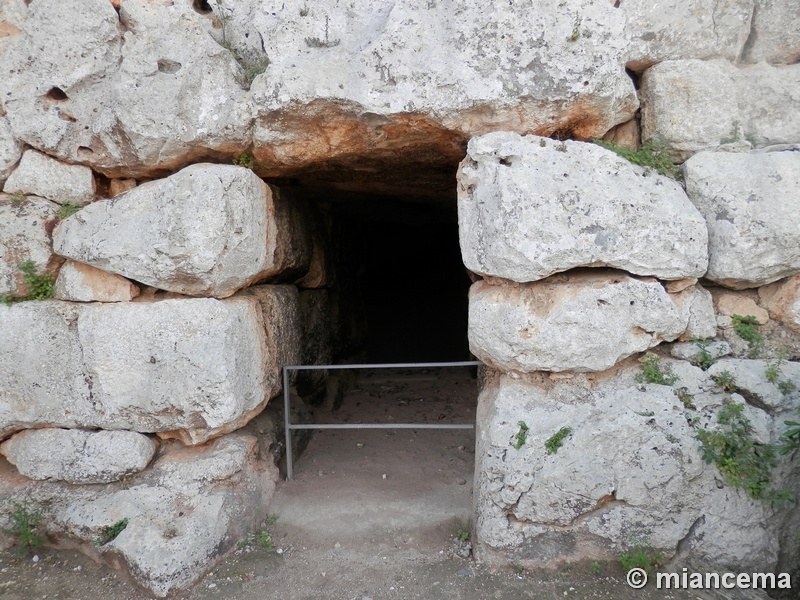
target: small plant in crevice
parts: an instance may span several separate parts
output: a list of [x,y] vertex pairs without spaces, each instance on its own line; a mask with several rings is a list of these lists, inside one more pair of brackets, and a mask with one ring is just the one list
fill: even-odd
[[696,338],[691,341],[700,349],[690,360],[691,364],[700,368],[705,371],[709,369],[714,364],[715,360],[711,353],[708,351],[709,340],[705,339],[698,339]]
[[566,38],[566,42],[576,42],[580,37],[580,26],[581,22],[580,18],[576,17],[571,35]]
[[270,533],[266,530],[262,530],[257,534],[256,540],[259,546],[267,552],[271,552],[274,548]]
[[[785,455],[800,448],[800,421],[787,420],[783,422],[789,427],[779,438],[779,444],[777,447],[778,454]],[[798,419],[800,419],[800,407],[797,408]]]
[[722,408],[717,415],[718,427],[712,430],[699,429],[694,436],[700,443],[700,453],[704,462],[715,465],[727,484],[744,490],[751,498],[765,502],[780,505],[794,498],[790,491],[771,489],[772,471],[777,465],[775,450],[771,445],[755,442],[752,425],[744,415],[744,405],[736,403],[729,398],[724,398]]
[[515,441],[513,447],[518,450],[522,448],[526,441],[529,429],[527,425],[523,420],[518,422],[519,429],[515,437]]
[[81,205],[67,201],[67,202],[62,203],[56,214],[57,219],[63,220],[77,213],[82,207]]
[[632,569],[637,568],[650,572],[662,565],[665,557],[663,553],[655,551],[649,547],[641,545],[636,545],[618,557],[623,568],[626,572]]
[[651,169],[660,174],[671,178],[677,181],[683,181],[683,175],[681,167],[675,163],[664,143],[656,140],[650,140],[641,145],[638,151],[620,146],[613,142],[594,139],[593,143],[613,152],[632,163],[644,167],[647,174]]
[[15,540],[15,553],[20,556],[36,553],[43,546],[44,542],[40,528],[46,508],[33,508],[27,503],[9,500],[12,510],[9,516],[10,526],[2,531],[6,534],[12,536]]
[[570,435],[573,431],[571,427],[567,426],[561,428],[552,436],[545,441],[545,447],[547,454],[556,454],[558,450],[563,444],[564,439]]
[[711,378],[718,387],[725,392],[730,393],[736,392],[738,388],[733,375],[728,370],[722,370],[719,374],[710,376]]
[[514,567],[515,572],[519,577],[523,574],[525,569],[524,565],[518,564],[517,563]]
[[456,538],[459,542],[464,543],[469,542],[471,538],[471,532],[469,528],[460,527],[456,530],[455,535]]
[[230,10],[224,6],[223,0],[216,0],[217,9],[216,14],[219,20],[222,32],[222,40],[218,43],[230,53],[240,68],[239,72],[234,76],[237,84],[245,90],[249,90],[255,78],[266,71],[270,61],[264,49],[262,37],[262,50],[258,51],[252,48],[246,49],[237,48],[231,38],[229,26],[232,16]]
[[17,194],[11,195],[9,199],[11,204],[16,207],[22,206],[27,200],[27,196],[23,194],[19,193]]
[[118,521],[105,529],[102,533],[95,541],[95,545],[99,546],[103,546],[109,543],[118,537],[127,527],[129,522],[127,518],[125,518]]
[[771,383],[776,384],[783,395],[788,395],[796,390],[796,386],[791,380],[781,378],[781,367],[786,362],[783,354],[776,359],[768,362],[765,371],[765,378]]
[[634,379],[639,383],[650,383],[670,386],[678,381],[678,376],[671,373],[668,367],[662,367],[658,355],[652,353],[648,353],[643,360],[640,367],[640,372],[635,375]]
[[240,155],[232,160],[232,164],[238,166],[244,167],[253,170],[255,165],[255,160],[252,154],[247,152],[242,152]]
[[748,343],[749,349],[748,357],[754,358],[761,354],[764,344],[764,335],[760,332],[757,318],[751,315],[743,316],[735,314],[731,316],[731,322],[735,332],[742,339]]
[[14,297],[10,295],[6,295],[0,296],[0,301],[8,306],[18,302],[33,300],[45,300],[53,297],[55,280],[51,273],[37,273],[35,263],[30,260],[20,263],[17,268],[24,273],[23,280],[29,292],[27,296],[21,297]]
[[682,403],[686,409],[691,410],[697,410],[693,402],[693,396],[689,392],[688,388],[684,387],[672,390],[674,393]]
[[594,575],[599,576],[602,572],[602,567],[599,562],[595,561],[593,561],[590,565],[590,572]]

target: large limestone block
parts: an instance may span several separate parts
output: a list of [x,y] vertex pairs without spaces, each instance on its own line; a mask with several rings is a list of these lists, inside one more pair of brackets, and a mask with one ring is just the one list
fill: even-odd
[[95,426],[99,423],[92,406],[91,392],[76,331],[78,306],[55,301],[32,301],[15,304],[9,307],[0,305],[0,415],[0,439],[18,430],[51,425],[60,426]]
[[234,76],[239,70],[231,53],[207,35],[207,19],[193,11],[191,2],[166,3],[131,0],[122,3],[118,14],[109,0],[66,0],[62,2],[31,5],[21,25],[22,33],[14,38],[2,59],[3,77],[0,90],[15,136],[34,147],[66,161],[91,165],[98,171],[156,175],[208,156],[209,149],[232,154],[247,146],[252,113]]
[[499,132],[472,139],[458,173],[459,234],[464,263],[472,272],[523,282],[542,279],[554,273],[581,266],[610,266],[641,275],[650,275],[665,279],[676,279],[702,276],[707,266],[707,232],[701,216],[675,181],[634,165],[612,152],[593,144],[568,141],[558,142],[543,138]]
[[[3,184],[19,161],[22,154],[22,144],[14,138],[9,122],[6,118],[0,116],[0,186]],[[3,105],[0,100],[0,107]]]
[[[768,504],[749,498],[744,491],[723,484],[716,466],[702,462],[695,428],[715,428],[725,394],[700,392],[697,384],[708,391],[715,388],[708,374],[686,363],[671,363],[682,384],[689,387],[698,410],[692,411],[690,424],[685,407],[670,386],[638,384],[633,378],[639,368],[633,365],[589,377],[578,374],[566,379],[535,375],[519,378],[497,376],[482,392],[479,398],[475,490],[477,555],[480,560],[554,566],[564,561],[611,558],[634,545],[645,543],[664,552],[668,558],[681,549],[684,558],[698,557],[722,564],[773,571],[779,554],[778,534],[781,521]],[[752,422],[766,422],[773,443],[785,419],[748,406],[744,412]],[[545,443],[564,427],[572,429],[555,453],[548,453]],[[784,469],[776,472],[775,489],[793,486]],[[523,443],[515,449],[522,422],[528,429]]]
[[269,354],[278,354],[277,339],[268,345],[261,305],[254,298],[220,299],[177,299],[154,302],[79,305],[57,301],[19,303],[9,308],[0,306],[0,381],[0,438],[21,429],[48,427],[118,429],[157,433],[163,437],[177,437],[189,444],[197,444],[241,427],[260,411],[275,391],[276,372],[264,373]]
[[69,260],[60,268],[54,289],[54,297],[61,300],[87,302],[127,302],[140,294],[139,287],[122,277],[102,271],[88,265]]
[[98,423],[105,427],[157,432],[164,437],[178,437],[186,443],[197,444],[242,426],[260,410],[269,398],[265,383],[265,354],[275,349],[267,348],[260,307],[253,299],[238,298],[221,301],[209,299],[165,300],[160,302],[93,305],[83,308],[78,323],[78,334],[88,375],[92,383],[92,400],[98,413]]
[[[488,365],[507,371],[602,371],[631,355],[648,349],[662,342],[675,340],[687,331],[691,314],[702,315],[710,322],[697,325],[698,333],[714,329],[710,295],[697,293],[693,287],[677,294],[668,294],[658,281],[636,279],[619,272],[599,271],[558,276],[539,282],[514,286],[477,282],[470,288],[468,333],[471,352]],[[696,303],[709,305],[704,311],[692,306]]]
[[60,204],[65,203],[84,205],[94,200],[95,184],[92,172],[88,167],[77,165],[67,165],[33,150],[27,150],[23,155],[19,165],[8,178],[3,189],[8,194],[21,194],[41,196]]
[[637,100],[623,68],[625,46],[624,15],[610,4],[582,0],[566,4],[545,3],[534,9],[518,3],[496,3],[487,18],[486,6],[473,2],[364,1],[342,12],[330,1],[310,3],[290,0],[269,11],[257,0],[249,0],[231,8],[209,5],[231,19],[230,31],[235,41],[255,47],[261,39],[271,63],[265,75],[256,79],[251,90],[259,110],[254,127],[255,157],[267,169],[282,169],[292,165],[312,165],[333,159],[358,167],[351,157],[367,155],[370,160],[383,160],[394,169],[398,148],[422,163],[432,154],[454,158],[462,151],[460,142],[467,137],[500,129],[549,134],[559,129],[584,138],[600,135],[635,111]]
[[153,457],[157,448],[156,441],[140,433],[125,431],[95,431],[56,429],[37,429],[20,432],[0,445],[0,451],[24,476],[38,480],[51,479],[76,484],[110,483],[140,471],[145,468]]
[[770,316],[796,332],[800,333],[800,276],[793,276],[784,280],[759,288],[758,293],[762,306],[768,310]]
[[249,169],[230,165],[198,164],[186,168],[167,178],[143,184],[114,199],[94,203],[61,223],[54,233],[54,246],[58,254],[161,289],[189,295],[227,297],[237,290],[262,279],[307,266],[310,255],[309,243],[298,220],[297,209],[289,205],[276,189],[268,186]]
[[40,271],[46,268],[53,269],[59,260],[53,254],[51,236],[51,231],[57,221],[58,205],[44,199],[33,197],[16,197],[0,194],[0,295],[24,296],[30,293],[24,282],[24,275],[17,266],[27,261],[32,261]]
[[642,110],[642,140],[657,139],[665,141],[678,158],[685,159],[699,151],[734,142],[762,147],[780,144],[794,144],[800,141],[800,65],[772,66],[765,63],[739,68],[726,61],[679,60],[663,62],[647,70],[641,80]]
[[[249,433],[235,432],[198,447],[185,447],[177,442],[167,442],[151,467],[120,482],[104,485],[78,486],[52,481],[31,481],[14,474],[5,461],[0,461],[0,496],[31,504],[31,498],[48,505],[48,517],[43,524],[48,534],[60,540],[67,539],[85,553],[115,569],[119,569],[154,597],[173,596],[195,583],[255,528],[261,525],[279,477],[277,467],[260,457],[259,447],[268,448],[277,441],[266,435],[260,439]],[[114,540],[103,543],[109,529],[125,518],[127,525]],[[6,523],[11,504],[0,503],[0,525]]]
[[752,32],[747,45],[744,49],[744,58],[749,62],[756,62],[765,61],[769,63],[792,64],[800,61],[800,10],[796,2],[783,0],[756,0],[751,26]]
[[705,152],[696,155],[685,163],[684,168],[688,196],[706,219],[709,233],[709,265],[706,277],[720,284],[736,289],[761,286],[800,272],[800,214],[796,209],[797,191],[800,187],[800,152],[743,153],[717,153]]
[[750,34],[754,0],[671,0],[656,3],[648,0],[626,0],[619,3],[619,10],[626,15],[626,33],[630,38],[630,45],[627,52],[629,58],[627,66],[637,72],[656,63],[668,60],[693,58],[700,59],[723,58],[732,61],[736,61]]

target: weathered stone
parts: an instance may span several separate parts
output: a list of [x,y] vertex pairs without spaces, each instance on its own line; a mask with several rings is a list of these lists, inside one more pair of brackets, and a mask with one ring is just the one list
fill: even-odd
[[135,179],[114,179],[110,181],[109,188],[110,196],[113,197],[135,188],[137,184]]
[[16,197],[0,194],[0,261],[0,295],[25,296],[30,292],[24,282],[24,274],[18,269],[18,265],[31,260],[36,266],[38,272],[47,269],[51,271],[58,265],[58,259],[53,254],[51,237],[50,233],[57,220],[56,215],[59,206],[49,201],[34,197]]
[[722,58],[732,61],[737,60],[750,32],[750,21],[753,14],[754,0],[727,0],[723,2],[712,0],[684,0],[665,3],[654,3],[647,0],[625,0],[619,7],[626,17],[626,33],[630,38],[631,42],[627,52],[628,59],[627,66],[637,72],[662,61],[680,59],[707,59]]
[[7,119],[0,115],[0,186],[2,186],[19,161],[22,154],[22,144],[14,138],[13,134]]
[[[65,161],[86,164],[112,176],[115,169],[128,176],[145,172],[156,175],[208,156],[210,150],[231,153],[247,146],[252,115],[233,76],[239,70],[231,54],[206,33],[207,20],[192,10],[191,3],[168,4],[132,1],[123,4],[118,15],[108,0],[65,0],[52,5],[31,5],[22,26],[23,32],[9,44],[2,64],[4,76],[0,88],[14,135],[25,142]],[[54,38],[62,41],[58,48],[51,43]]]
[[0,305],[0,378],[3,383],[0,387],[0,439],[19,430],[44,426],[87,427],[98,426],[100,419],[93,412],[89,388],[80,345],[75,329],[79,308],[75,305],[54,301],[21,302],[9,307]]
[[793,208],[800,183],[800,153],[786,152],[735,154],[706,152],[694,156],[683,165],[688,195],[706,219],[709,232],[709,265],[706,277],[724,286],[736,289],[760,286],[800,272],[800,213]]
[[761,304],[769,311],[770,317],[779,321],[796,332],[800,333],[800,276],[793,276],[784,280],[759,288],[758,293]]
[[[766,407],[770,410],[786,409],[798,403],[800,386],[800,363],[774,360],[725,358],[718,361],[708,369],[709,376],[717,376],[726,370],[733,377],[737,393],[746,398],[750,404]],[[781,381],[789,382],[790,386],[785,388],[787,393],[784,393],[779,385]],[[770,370],[774,370],[776,377],[775,381],[769,381],[768,374]]]
[[554,273],[581,266],[610,266],[641,275],[653,275],[667,280],[701,276],[707,267],[707,231],[701,217],[676,181],[647,171],[596,145],[571,141],[559,142],[543,138],[499,132],[471,139],[468,154],[459,171],[459,233],[465,266],[475,273],[523,282],[542,279]]
[[[250,297],[257,300],[261,310],[264,327],[264,333],[269,350],[265,355],[263,369],[266,378],[267,398],[272,398],[282,390],[282,368],[287,365],[303,364],[303,317],[300,296],[297,289],[290,285],[262,285],[248,288],[238,293],[237,297]],[[294,373],[289,380],[294,381]]]
[[[595,272],[556,276],[544,281],[516,286],[494,286],[481,281],[472,285],[469,296],[469,339],[471,352],[488,365],[504,370],[519,371],[602,371],[631,355],[648,349],[662,342],[674,340],[687,331],[692,305],[696,302],[711,304],[710,296],[695,296],[693,288],[670,296],[656,280],[639,280],[622,273],[599,270]],[[713,312],[705,310],[701,312],[713,318]]]
[[642,141],[657,139],[667,143],[671,151],[682,160],[701,150],[717,146],[722,142],[737,135],[737,123],[740,119],[735,87],[735,68],[726,61],[679,60],[662,62],[647,70],[641,78],[642,109],[641,113]]
[[712,294],[717,312],[722,315],[731,316],[735,315],[755,317],[758,323],[762,325],[767,323],[769,319],[769,315],[767,311],[756,304],[754,299],[742,293],[731,292],[718,289],[713,289]]
[[[302,365],[325,365],[332,364],[333,360],[332,329],[328,291],[322,290],[305,290],[300,293],[301,304],[303,316],[303,344]],[[328,370],[314,370],[298,372],[297,387],[298,393],[302,396],[308,395],[325,385],[328,374]]]
[[750,39],[744,49],[744,57],[747,62],[761,62],[791,64],[800,62],[800,27],[798,27],[798,8],[796,4],[779,0],[757,0],[752,20]]
[[[565,561],[609,558],[642,541],[671,557],[680,546],[683,556],[694,556],[718,563],[771,571],[778,560],[779,520],[771,519],[773,511],[764,503],[749,498],[744,491],[724,485],[716,467],[701,460],[695,428],[715,428],[724,394],[698,392],[693,399],[697,407],[692,426],[684,415],[686,409],[670,386],[637,384],[633,379],[638,369],[628,366],[591,377],[580,375],[554,382],[540,375],[494,377],[479,398],[476,461],[476,554],[480,561],[514,562],[525,565],[555,565]],[[750,421],[766,421],[773,441],[782,429],[779,416],[773,419],[757,408],[744,408]],[[682,361],[681,375],[688,371],[709,390],[714,386],[708,374]],[[563,426],[572,429],[553,453],[547,453],[546,444]],[[528,430],[519,445],[522,422]],[[774,487],[786,486],[779,477]]]
[[94,203],[62,222],[54,232],[54,247],[60,255],[166,290],[189,295],[229,296],[239,289],[263,279],[307,266],[310,251],[307,238],[298,239],[302,234],[302,224],[296,224],[296,208],[289,206],[276,189],[268,186],[249,169],[230,165],[197,164],[186,168],[168,178],[143,184],[114,199]]
[[687,330],[678,338],[682,341],[694,339],[702,339],[715,337],[717,333],[716,316],[714,311],[712,295],[703,287],[696,285],[678,292],[670,292],[670,296],[688,312]]
[[221,301],[213,299],[166,300],[142,303],[93,304],[79,305],[54,301],[20,303],[11,307],[0,307],[0,330],[8,334],[0,337],[0,379],[6,383],[0,390],[0,438],[22,429],[46,427],[123,429],[144,432],[156,432],[163,437],[179,437],[184,443],[197,444],[241,427],[261,410],[276,389],[266,387],[279,379],[279,368],[265,374],[268,355],[280,355],[276,338],[267,343],[261,305],[253,298],[234,298]]
[[731,353],[731,347],[727,342],[721,341],[713,341],[703,345],[693,342],[686,342],[673,344],[670,349],[670,354],[674,357],[682,360],[695,361],[704,348],[709,355],[711,360],[715,360]]
[[8,178],[4,186],[3,191],[10,194],[21,194],[41,196],[59,204],[68,203],[84,205],[94,200],[95,184],[92,172],[88,167],[77,165],[67,165],[33,150],[27,150],[23,155],[19,165]]
[[[198,447],[188,448],[177,442],[167,442],[152,467],[121,482],[102,486],[77,486],[56,482],[34,482],[15,475],[5,461],[0,461],[0,495],[32,504],[46,503],[49,507],[45,526],[48,533],[61,539],[67,539],[94,558],[124,571],[150,594],[157,597],[173,595],[195,583],[258,524],[275,490],[279,474],[273,463],[259,460],[259,446],[270,447],[276,439],[259,439],[254,435],[237,432]],[[128,523],[115,539],[105,542],[108,530],[125,519]],[[0,504],[0,525],[5,525],[9,504]]]
[[93,431],[58,429],[37,429],[20,432],[0,445],[0,451],[24,476],[38,480],[52,479],[77,484],[110,483],[140,471],[145,468],[153,457],[157,448],[157,442],[143,434],[127,431]]
[[663,62],[647,70],[641,79],[642,109],[642,141],[653,139],[664,141],[681,161],[696,152],[736,143],[745,146],[765,147],[778,144],[794,144],[800,141],[800,97],[796,91],[800,85],[800,65],[777,67],[762,63],[757,65],[738,68],[726,61],[679,60]]
[[130,301],[140,293],[139,287],[124,278],[84,264],[68,260],[60,269],[58,277],[55,282],[54,297],[61,300],[87,302],[123,302]]

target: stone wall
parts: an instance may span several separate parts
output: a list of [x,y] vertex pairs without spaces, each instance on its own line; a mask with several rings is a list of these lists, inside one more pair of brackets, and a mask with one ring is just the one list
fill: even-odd
[[[792,4],[768,0],[678,0],[664,5],[640,0],[494,4],[416,0],[317,1],[5,0],[0,6],[0,295],[12,306],[0,306],[0,486],[3,499],[50,506],[49,541],[75,544],[126,571],[153,594],[163,596],[191,585],[258,520],[275,487],[279,437],[265,405],[280,392],[283,364],[326,361],[356,352],[362,339],[356,270],[337,245],[338,227],[325,207],[346,197],[452,203],[456,184],[463,261],[477,280],[469,295],[471,351],[490,367],[479,402],[476,471],[476,551],[480,560],[538,564],[608,557],[637,545],[650,545],[670,558],[708,561],[734,568],[797,569],[798,512],[754,500],[699,458],[698,431],[714,431],[730,397],[752,425],[755,443],[776,443],[799,404],[800,371],[800,224],[795,207],[800,180],[800,17]],[[655,143],[683,165],[677,182],[588,141],[603,136],[629,148]],[[671,385],[636,381],[649,351],[678,379]],[[772,486],[798,488],[798,468],[791,456],[780,459]],[[737,316],[753,316],[763,340],[746,342],[736,331]],[[297,391],[317,399],[324,394],[324,376],[294,381]],[[124,517],[129,527],[103,547],[90,543]],[[551,455],[544,444],[564,426],[571,429]],[[704,346],[717,363],[694,366]],[[736,386],[719,387],[724,372],[734,375]],[[0,504],[0,530],[12,505]]]

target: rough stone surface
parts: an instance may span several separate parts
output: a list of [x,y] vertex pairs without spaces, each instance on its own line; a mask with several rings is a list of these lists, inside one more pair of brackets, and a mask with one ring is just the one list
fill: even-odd
[[768,310],[771,318],[776,319],[794,331],[800,333],[800,276],[794,276],[759,288],[758,293],[762,306]]
[[[328,290],[305,290],[300,293],[304,329],[303,342],[302,365],[324,365],[333,363],[332,326]],[[328,370],[313,370],[298,373],[297,390],[302,397],[308,395],[325,385],[328,374]]]
[[[223,300],[207,299],[164,300],[155,302],[78,305],[56,301],[22,303],[0,310],[0,330],[9,334],[0,337],[0,380],[7,382],[0,391],[0,438],[21,429],[46,427],[123,429],[144,432],[156,432],[163,437],[179,437],[184,443],[197,444],[242,426],[262,408],[273,392],[266,388],[268,353],[277,354],[278,349],[267,344],[261,307],[255,299],[240,298]],[[276,373],[268,373],[271,380],[277,379]]]
[[[555,276],[544,281],[516,286],[500,286],[478,281],[471,287],[469,297],[469,339],[471,352],[488,365],[504,370],[519,371],[602,371],[631,355],[648,349],[662,342],[675,340],[688,329],[691,306],[697,301],[711,305],[710,295],[696,296],[693,288],[670,296],[656,280],[639,280],[619,272],[599,271],[565,276]],[[703,310],[713,321],[713,312]]]
[[[694,428],[689,424],[685,408],[670,386],[636,384],[634,376],[638,369],[633,364],[596,376],[577,375],[556,380],[543,375],[493,377],[479,398],[476,461],[476,549],[478,560],[554,566],[561,561],[611,558],[643,540],[670,558],[679,550],[684,558],[694,557],[743,569],[774,570],[779,554],[778,534],[782,522],[766,504],[751,499],[742,491],[722,484],[717,468],[701,461]],[[714,428],[724,394],[714,393],[710,375],[683,361],[670,363],[693,398],[695,427]],[[772,417],[760,409],[746,406],[745,414],[773,444],[783,429],[784,412]],[[555,453],[548,454],[544,443],[564,426],[572,430]],[[776,487],[787,486],[785,459],[775,479]],[[522,421],[528,428],[526,439],[519,449],[514,448]],[[790,404],[797,407],[800,397],[793,397]],[[735,402],[744,403],[743,397],[734,395]]]
[[[238,69],[231,55],[207,34],[207,19],[193,11],[191,3],[164,4],[139,1],[125,2],[118,15],[108,0],[66,0],[52,5],[42,4],[29,6],[19,34],[7,48],[1,68],[6,75],[0,85],[9,121],[16,136],[32,146],[67,161],[87,164],[100,171],[148,172],[151,176],[166,168],[172,170],[215,151],[233,152],[247,146],[252,109],[242,102],[244,94],[233,78]],[[64,41],[58,48],[51,43],[54,38]]]
[[95,193],[95,184],[92,172],[88,167],[77,165],[67,165],[34,150],[26,150],[18,166],[10,175],[5,183],[3,191],[10,194],[21,194],[41,196],[59,204],[68,203],[84,205],[92,201]]
[[22,144],[14,138],[8,121],[5,117],[0,117],[0,187],[12,172],[21,158],[22,152]]
[[752,21],[752,29],[748,43],[744,50],[744,59],[749,62],[761,62],[790,64],[800,62],[800,12],[795,2],[781,0],[758,0],[755,4],[755,9]]
[[136,187],[137,183],[135,179],[114,179],[110,181],[109,188],[109,192],[111,197],[116,196],[132,189]]
[[[237,297],[253,298],[258,301],[261,310],[265,337],[270,351],[266,353],[263,368],[266,378],[267,398],[272,398],[282,390],[282,368],[286,365],[303,364],[303,316],[300,296],[297,289],[290,285],[262,285],[248,288],[238,293]],[[291,375],[290,382],[295,378]]]
[[[694,361],[704,348],[696,342],[684,342],[671,345],[670,352],[671,356],[683,360],[690,361]],[[712,361],[731,353],[731,347],[726,341],[713,341],[705,344],[705,349],[711,357]]]
[[20,432],[0,445],[0,451],[24,476],[38,480],[51,479],[76,484],[109,483],[138,472],[145,468],[153,457],[157,448],[156,441],[142,434],[128,431],[95,431],[56,429],[37,429]]
[[700,151],[736,142],[746,148],[752,146],[760,148],[781,144],[797,144],[800,139],[800,65],[772,66],[765,63],[738,68],[726,61],[679,60],[663,62],[647,70],[641,79],[642,111],[642,141],[653,139],[663,140],[681,161]]
[[57,221],[56,214],[59,207],[50,201],[37,197],[14,198],[0,193],[0,295],[25,296],[30,292],[24,282],[24,274],[17,268],[22,262],[32,261],[40,272],[45,269],[52,271],[57,267],[59,261],[52,253],[51,231]]
[[800,214],[794,208],[800,183],[800,153],[792,152],[752,153],[740,154],[706,152],[694,156],[684,164],[684,170],[688,195],[706,219],[709,233],[709,267],[705,277],[724,286],[738,289],[760,286],[800,272]]
[[581,266],[610,266],[641,275],[650,275],[665,279],[701,277],[707,267],[707,232],[701,216],[675,181],[645,170],[596,145],[572,141],[558,142],[543,138],[500,132],[471,139],[467,156],[459,169],[459,232],[464,263],[472,272],[523,282],[542,279],[554,273]]
[[769,319],[769,314],[765,309],[757,305],[753,298],[749,297],[743,293],[730,292],[719,289],[713,289],[712,294],[717,312],[722,315],[731,316],[735,315],[755,317],[760,325],[766,324]]
[[[708,373],[713,376],[727,371],[734,379],[738,394],[746,398],[751,405],[766,407],[770,410],[777,410],[786,409],[796,404],[800,396],[796,390],[800,390],[800,363],[774,360],[752,359],[722,358],[709,368]],[[788,393],[783,393],[778,385],[780,381],[787,381],[794,385],[793,390]],[[778,379],[774,381],[767,380],[767,371],[770,366],[777,368]]]
[[754,0],[727,0],[723,2],[712,0],[672,0],[665,2],[654,3],[647,0],[624,0],[618,8],[626,15],[626,32],[630,37],[627,66],[638,72],[654,64],[667,60],[688,58],[705,59],[722,58],[732,61],[737,60],[750,33],[750,21],[753,14]]
[[55,282],[54,297],[61,300],[87,302],[128,302],[140,294],[139,287],[124,278],[84,264],[68,260],[60,269],[58,277]]
[[[158,597],[174,595],[197,581],[240,540],[255,528],[271,498],[278,478],[278,471],[272,463],[259,460],[259,447],[268,448],[275,440],[258,438],[250,433],[239,432],[221,437],[203,446],[188,448],[177,442],[168,442],[152,467],[121,482],[102,486],[76,486],[55,482],[33,482],[14,473],[7,463],[0,461],[0,495],[34,505],[48,504],[47,533],[60,538],[68,537],[82,543],[80,549],[96,559],[126,571],[133,580],[151,595]],[[126,518],[129,523],[117,537],[105,544],[97,544],[111,526]],[[7,515],[7,505],[0,505],[0,526]]]
[[54,246],[58,254],[166,290],[189,295],[229,296],[239,289],[268,277],[307,266],[310,253],[307,238],[297,240],[303,226],[293,224],[296,209],[286,205],[277,190],[268,186],[249,169],[230,165],[197,164],[186,168],[168,178],[141,185],[121,196],[92,204],[61,223],[54,233]]

